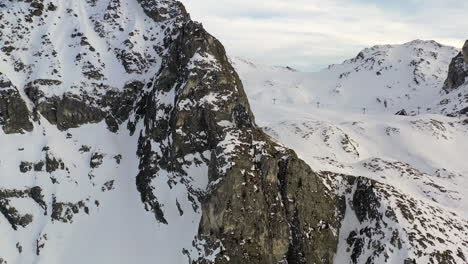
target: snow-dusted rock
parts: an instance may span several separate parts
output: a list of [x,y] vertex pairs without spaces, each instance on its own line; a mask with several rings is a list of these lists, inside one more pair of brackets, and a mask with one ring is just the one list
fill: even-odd
[[[0,263],[254,263],[434,263],[466,263],[467,240],[466,151],[466,121],[440,115],[457,112],[464,105],[455,92],[439,95],[450,61],[460,51],[431,41],[415,41],[400,45],[378,46],[363,50],[357,57],[316,74],[301,73],[290,68],[260,66],[238,59],[233,60],[241,80],[232,66],[221,43],[190,18],[183,6],[175,0],[31,0],[0,3],[0,158]],[[411,116],[393,116],[394,111],[407,108]],[[257,125],[258,121],[272,137],[267,136]],[[299,156],[278,142],[298,150]],[[464,91],[467,86],[461,85],[456,91]],[[247,86],[246,96],[241,78]]]
[[257,127],[241,82],[228,60],[223,46],[198,23],[192,21],[180,2],[173,0],[91,0],[79,1],[57,0],[29,0],[0,2],[0,126],[0,234],[0,263],[123,263],[277,263],[332,262],[336,252],[338,223],[336,215],[336,196],[326,188],[317,175],[294,152],[276,144]]

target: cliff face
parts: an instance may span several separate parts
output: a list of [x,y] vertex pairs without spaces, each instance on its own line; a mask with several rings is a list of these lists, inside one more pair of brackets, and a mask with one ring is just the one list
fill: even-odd
[[457,56],[453,58],[450,64],[449,69],[448,76],[444,84],[443,89],[448,93],[456,89],[465,84],[465,80],[468,75],[468,40],[463,47],[461,52]]
[[468,41],[466,41],[462,49],[463,57],[464,57],[464,61],[467,65],[468,63]]
[[[222,248],[215,262],[244,263],[276,263],[286,260],[290,263],[306,263],[312,261],[331,263],[336,249],[336,236],[337,225],[333,196],[329,194],[319,179],[304,162],[299,160],[294,153],[275,144],[256,127],[242,84],[229,63],[222,45],[205,31],[199,24],[189,22],[182,26],[180,36],[169,45],[169,53],[155,81],[155,89],[144,96],[138,107],[136,120],[142,117],[149,126],[145,126],[144,134],[152,136],[140,137],[139,146],[150,145],[155,141],[161,148],[156,152],[169,153],[168,157],[162,157],[156,164],[146,161],[151,152],[143,151],[140,175],[136,179],[143,201],[155,205],[156,193],[147,192],[151,178],[157,176],[157,171],[149,172],[145,168],[161,168],[183,180],[188,175],[184,168],[190,166],[193,161],[186,157],[199,155],[208,168],[208,187],[202,194],[192,193],[188,184],[188,191],[201,200],[202,217],[198,239],[208,243],[202,251],[215,251]],[[170,104],[158,104],[159,98],[164,98],[168,93],[174,96]],[[147,113],[149,108],[169,114],[157,118]],[[192,261],[207,262],[204,258],[190,256]],[[164,217],[161,213],[158,218],[164,222]]]
[[461,52],[456,56],[452,60],[449,67],[448,75],[444,83],[443,90],[447,95],[439,104],[443,109],[443,112],[447,112],[449,116],[459,116],[460,118],[468,115],[468,88],[467,84],[468,70],[468,40],[463,47]]
[[[36,0],[25,2],[0,3],[1,33],[3,43],[0,86],[0,123],[3,127],[2,140],[12,141],[1,154],[2,170],[2,190],[0,212],[9,221],[1,224],[9,239],[2,242],[1,260],[6,263],[42,262],[55,263],[86,261],[85,256],[73,260],[71,256],[55,257],[54,252],[63,248],[76,247],[88,250],[92,245],[74,245],[72,237],[67,238],[62,246],[57,246],[65,234],[78,231],[90,219],[113,219],[109,208],[120,207],[124,211],[136,206],[124,206],[138,194],[137,214],[146,219],[145,209],[153,217],[147,232],[166,237],[178,237],[179,242],[155,241],[161,260],[171,263],[332,263],[336,252],[339,223],[335,195],[328,190],[317,175],[291,151],[273,142],[257,127],[241,82],[227,59],[223,46],[197,23],[193,22],[179,2],[160,0],[89,0],[82,2]],[[137,221],[118,228],[136,228]],[[104,228],[97,224],[96,237],[104,237],[99,228]]]
[[0,72],[0,125],[2,125],[4,133],[8,134],[15,133],[21,133],[27,131],[31,131],[33,127],[30,121],[30,114],[16,87]]

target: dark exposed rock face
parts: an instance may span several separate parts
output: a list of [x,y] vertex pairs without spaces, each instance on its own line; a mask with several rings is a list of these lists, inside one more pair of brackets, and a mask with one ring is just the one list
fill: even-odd
[[[33,130],[33,123],[47,131],[40,123],[49,122],[62,131],[104,121],[110,131],[137,136],[138,175],[127,175],[134,183],[144,208],[151,213],[159,226],[174,228],[174,215],[188,217],[195,212],[201,221],[195,230],[191,248],[182,249],[190,264],[221,263],[284,264],[335,263],[339,232],[344,235],[345,250],[339,254],[349,254],[345,263],[382,263],[389,259],[388,252],[416,248],[416,255],[406,259],[404,263],[417,263],[418,259],[428,259],[435,263],[452,263],[456,256],[464,259],[465,245],[448,245],[453,249],[424,251],[427,246],[441,240],[450,240],[442,234],[436,238],[419,228],[412,230],[398,229],[398,221],[412,227],[433,216],[438,227],[451,232],[459,241],[467,236],[459,227],[467,228],[467,223],[455,217],[447,222],[437,209],[400,193],[392,187],[364,178],[333,174],[334,180],[341,179],[340,184],[322,183],[327,177],[316,173],[291,151],[275,143],[257,127],[240,79],[229,62],[222,44],[205,31],[201,25],[192,21],[182,5],[174,0],[137,0],[146,15],[144,32],[126,27],[120,22],[130,21],[120,0],[110,0],[103,8],[105,14],[91,15],[89,22],[95,34],[104,40],[98,45],[77,28],[71,35],[72,64],[81,70],[78,80],[70,80],[56,62],[51,59],[51,73],[42,79],[26,79],[24,87],[16,87],[5,77],[0,76],[0,124],[6,133],[20,133]],[[89,178],[92,187],[82,189],[97,189],[100,195],[119,190],[122,186],[120,179],[102,174],[133,164],[135,153],[127,153],[120,149],[114,153],[106,152],[92,143],[80,142],[80,130],[62,134],[66,141],[75,143],[77,155],[84,159],[75,163],[72,155],[62,156],[54,142],[43,140],[40,144],[51,144],[40,152],[43,158],[25,161],[14,165],[21,177],[37,177],[29,182],[44,184],[43,176],[48,175],[52,182],[43,193],[41,187],[27,187],[23,190],[0,190],[0,212],[13,231],[33,226],[35,222],[72,225],[83,215],[93,214],[93,207],[105,206],[106,200],[90,196],[67,201],[58,190],[67,183],[72,191]],[[35,23],[46,14],[52,17],[58,6],[34,0],[21,2],[28,6],[26,21]],[[460,54],[452,63],[446,86],[453,90],[464,82],[467,70]],[[14,207],[14,199],[30,199],[47,215],[46,220]],[[34,244],[37,255],[46,253],[48,236],[39,232],[32,241],[21,241],[22,246]],[[20,48],[5,42],[0,53],[13,62]],[[45,33],[42,40],[45,57],[54,58],[57,52]],[[108,79],[113,78],[106,67],[122,69],[123,81],[116,85]],[[26,74],[37,69],[20,61],[15,63],[14,70]],[[16,26],[12,22],[4,26],[27,36],[29,27]],[[81,7],[97,6],[97,0],[85,0]],[[69,17],[78,17],[83,14],[70,8]],[[108,66],[103,63],[109,56],[118,63]],[[172,205],[165,197],[176,195]],[[84,163],[85,170],[72,169]],[[378,61],[369,60],[370,65],[378,65]],[[361,53],[355,60],[363,60]],[[30,159],[39,155],[27,155]],[[11,36],[1,35],[4,40]]]
[[[453,58],[449,66],[448,75],[443,87],[443,91],[452,96],[452,98],[443,100],[439,104],[444,107],[443,111],[449,116],[454,117],[459,116],[466,115],[467,111],[468,95],[466,91],[466,87],[468,74],[468,41],[466,41],[464,47],[463,45],[462,51],[457,56]],[[454,107],[444,106],[449,104],[455,105]]]
[[406,116],[408,116],[408,114],[405,109],[401,109],[403,110],[399,110],[399,111],[395,113],[395,115]]
[[32,131],[33,125],[30,120],[30,114],[25,102],[22,99],[16,87],[0,72],[0,124],[6,134],[17,133],[21,133],[27,131]]
[[468,64],[468,40],[467,40],[464,45],[462,49],[462,51],[464,59],[465,64]]
[[[121,124],[126,120],[141,89],[143,88],[143,83],[136,81],[131,81],[127,83],[121,92],[107,87],[103,87],[108,90],[98,97],[85,93],[80,95],[66,94],[60,97],[56,96],[46,96],[42,90],[54,85],[61,85],[61,82],[57,80],[37,80],[26,85],[25,91],[30,100],[34,103],[36,111],[46,118],[51,124],[55,124],[59,129],[64,130],[71,128],[75,128],[88,123],[97,123],[105,119],[110,131],[116,132]],[[108,109],[106,112],[102,109]]]
[[170,0],[162,0],[158,1],[150,0],[138,0],[142,7],[145,13],[156,22],[161,22],[167,20],[168,18],[181,17],[189,17],[184,7],[181,2]]
[[453,58],[449,66],[449,69],[448,76],[444,84],[443,89],[444,91],[448,93],[458,88],[466,82],[466,77],[468,77],[468,65],[465,61],[464,55],[461,51],[455,58]]
[[353,208],[359,221],[362,222],[366,220],[378,219],[379,215],[380,202],[374,191],[373,182],[369,180],[367,181],[363,179],[359,179],[356,184],[356,189],[354,192],[352,202]]
[[[253,148],[252,157],[240,156],[234,160],[236,164],[231,170],[206,198],[203,204],[203,217],[200,231],[203,237],[214,244],[216,239],[220,239],[225,249],[215,263],[332,263],[336,248],[336,238],[333,232],[337,231],[337,220],[335,216],[335,202],[314,172],[290,151],[278,148],[260,133],[254,131],[256,141],[267,143],[261,146],[247,145],[240,151],[249,152],[249,148]],[[260,157],[256,161],[255,156]]]

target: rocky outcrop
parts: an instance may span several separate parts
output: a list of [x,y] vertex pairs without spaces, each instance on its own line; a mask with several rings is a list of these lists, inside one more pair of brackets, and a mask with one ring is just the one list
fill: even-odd
[[42,190],[40,187],[36,186],[25,190],[10,190],[0,189],[0,214],[2,214],[9,223],[14,230],[18,230],[19,227],[25,228],[27,226],[33,221],[33,215],[29,214],[21,214],[11,203],[11,199],[31,199],[39,206],[44,210],[45,215],[47,211],[47,205],[43,199]]
[[408,114],[405,109],[403,109],[398,111],[394,114],[397,115],[404,116],[408,116]]
[[11,82],[7,77],[0,72],[0,125],[2,126],[4,133],[8,134],[17,133],[22,133],[28,131],[32,131],[33,125],[30,119],[30,113],[25,103],[22,99],[18,90]]
[[466,77],[468,77],[468,40],[463,47],[462,51],[457,56],[453,58],[449,66],[448,76],[444,84],[443,89],[446,93],[448,93],[455,90],[461,86],[466,83]]
[[174,18],[179,17],[177,18],[183,17],[187,18],[188,14],[185,9],[182,3],[178,1],[168,0],[162,0],[158,1],[150,0],[138,0],[144,11],[148,17],[152,18],[155,22],[163,22],[168,20],[166,19]]
[[87,214],[89,214],[89,209],[84,201],[80,201],[76,203],[71,203],[57,202],[55,197],[53,200],[52,206],[52,210],[51,219],[54,221],[59,221],[65,223],[73,223],[73,219],[74,215],[80,213],[80,211],[84,211]]
[[216,185],[203,202],[203,215],[200,231],[201,237],[213,244],[218,240],[222,242],[223,249],[216,259],[215,263],[333,263],[337,245],[336,235],[338,224],[335,211],[336,205],[333,197],[324,186],[320,178],[302,161],[291,151],[279,147],[272,143],[263,135],[254,131],[254,140],[263,144],[243,146],[243,153],[250,152],[252,156],[244,155],[235,159],[236,164],[220,183]]
[[79,95],[67,93],[61,96],[47,96],[45,92],[53,86],[58,86],[62,85],[61,81],[55,80],[45,80],[42,79],[26,84],[25,91],[27,96],[35,106],[34,111],[40,114],[52,124],[57,125],[58,129],[65,130],[72,128],[76,128],[83,124],[92,123],[97,123],[105,120],[109,130],[116,132],[121,124],[128,119],[129,114],[144,84],[138,81],[130,81],[124,86],[122,90],[113,89],[110,87],[99,87],[106,92],[98,92],[91,94],[84,92]]
[[468,64],[468,40],[467,40],[464,45],[462,49],[462,51],[464,59],[465,64]]
[[[181,17],[182,25],[177,29],[177,39],[165,39],[169,51],[152,87],[137,104],[137,114],[132,124],[144,119],[145,127],[139,141],[140,172],[136,179],[142,200],[158,221],[167,225],[167,220],[151,184],[153,178],[167,171],[187,184],[191,196],[201,201],[202,219],[198,240],[206,242],[205,246],[199,248],[201,257],[205,255],[201,252],[215,252],[222,248],[214,263],[314,263],[332,263],[337,243],[336,231],[338,226],[335,214],[335,200],[312,170],[291,151],[276,145],[257,127],[241,82],[227,59],[223,46],[197,23]],[[205,163],[208,168],[209,188],[202,192],[190,187],[190,174],[183,169],[194,163]],[[189,255],[193,263],[213,263],[205,258]],[[190,159],[189,156],[199,156],[199,159]],[[162,113],[154,117],[153,112]],[[153,149],[154,144],[160,149]],[[194,208],[198,206],[194,200]]]

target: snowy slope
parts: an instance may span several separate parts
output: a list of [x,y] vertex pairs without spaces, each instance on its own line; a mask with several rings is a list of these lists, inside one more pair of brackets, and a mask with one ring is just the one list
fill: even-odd
[[[178,202],[185,213],[183,218],[176,209],[167,208],[166,215],[169,225],[156,224],[152,214],[144,210],[132,176],[138,173],[138,160],[136,154],[138,136],[129,136],[125,133],[115,134],[108,131],[104,124],[82,126],[64,133],[49,125],[44,125],[27,135],[15,135],[6,140],[0,152],[1,160],[0,168],[2,172],[0,178],[2,190],[24,190],[30,186],[40,186],[46,208],[42,208],[33,200],[26,197],[16,197],[8,198],[8,202],[18,210],[20,215],[32,214],[32,222],[23,228],[19,227],[15,231],[2,218],[0,247],[2,256],[10,263],[80,263],[84,262],[119,263],[149,263],[157,259],[163,262],[182,263],[187,257],[182,255],[182,248],[190,248],[192,239],[196,234],[201,215],[192,211],[192,204],[187,198],[187,191],[180,186],[167,197],[171,201],[161,201],[166,204]],[[41,169],[34,168],[27,172],[18,174],[18,165],[22,162],[39,163],[43,161],[45,166]],[[55,170],[45,156],[59,158],[64,167]],[[89,167],[94,154],[102,155],[102,160],[97,157],[95,166]],[[15,181],[9,175],[15,175]],[[50,214],[54,220],[49,221]]]
[[[331,262],[336,252],[338,238],[335,195],[328,191],[315,172],[291,150],[277,145],[257,126],[240,79],[229,62],[222,44],[191,19],[180,2],[173,0],[30,0],[0,2],[0,143],[0,209],[0,264],[117,263],[277,263],[289,261]],[[303,188],[313,188],[315,192],[299,192]]]
[[[286,67],[259,66],[241,59],[232,60],[246,87],[250,104],[237,74],[229,62],[222,45],[198,23],[192,21],[182,5],[174,0],[30,0],[0,2],[0,9],[0,161],[0,264],[44,263],[318,263],[403,263],[465,263],[467,250],[467,166],[465,162],[467,121],[442,115],[462,108],[465,85],[449,93],[441,92],[448,64],[458,51],[432,42],[417,41],[395,46],[379,46],[364,50],[355,58],[315,74],[301,73]],[[421,114],[408,117],[393,116],[394,111],[404,108],[415,114],[419,105]],[[280,143],[275,143],[258,128],[252,111],[263,129]],[[281,144],[294,148],[311,168]]]
[[[184,183],[170,188],[166,182],[170,176],[161,171],[161,176],[151,184],[161,193],[159,203],[170,205],[164,209],[167,226],[158,222],[151,210],[145,208],[135,184],[135,177],[139,171],[138,142],[139,132],[132,135],[127,131],[112,133],[104,121],[93,120],[88,124],[62,131],[42,117],[29,117],[34,126],[31,132],[10,135],[0,132],[2,147],[0,151],[0,194],[2,216],[0,220],[0,263],[154,263],[185,263],[188,257],[182,250],[192,248],[192,242],[198,231],[201,212],[192,208],[199,202],[191,199]],[[137,0],[88,1],[4,1],[0,4],[1,44],[0,61],[1,93],[9,89],[18,91],[30,110],[35,112],[39,104],[65,95],[98,107],[103,111],[111,112],[115,110],[102,105],[102,96],[124,91],[128,83],[149,83],[160,69],[165,51],[162,42],[178,22],[175,14],[155,23],[148,12]],[[187,168],[194,178],[190,185],[195,190],[207,188],[207,166],[195,164]],[[175,1],[153,1],[151,9],[172,9]],[[27,94],[27,87],[34,87],[40,96],[37,103]],[[82,105],[73,105],[68,116],[90,114],[79,112]],[[141,122],[135,126],[138,131],[142,130]]]
[[[468,248],[468,165],[466,161],[468,129],[467,122],[462,118],[444,116],[438,103],[448,96],[456,97],[466,88],[462,87],[452,94],[447,95],[442,90],[450,61],[458,52],[455,48],[442,46],[432,41],[415,41],[401,45],[378,46],[364,50],[355,58],[317,73],[302,73],[286,68],[257,65],[239,58],[231,59],[243,81],[258,122],[269,135],[297,152],[312,168],[319,170],[330,186],[344,195],[347,205],[340,237],[340,243],[335,263],[377,263],[414,263],[466,263]],[[359,192],[365,193],[365,208],[378,208],[373,218],[370,210],[365,213],[370,215],[359,220]],[[414,116],[395,116],[394,112],[401,109],[413,112]],[[340,175],[364,176],[361,180],[350,182]],[[421,107],[419,116],[417,107]]]
[[433,41],[423,41],[418,40],[400,45],[392,45],[376,46],[363,50],[354,58],[346,61],[341,64],[333,65],[317,73],[306,73],[298,72],[288,68],[255,65],[243,59],[233,58],[232,61],[248,88],[251,101],[270,102],[274,99],[284,104],[310,104],[317,107],[317,103],[328,109],[345,109],[355,112],[362,112],[365,107],[368,112],[395,112],[402,109],[416,112],[419,105],[424,112],[431,106],[439,102],[441,97],[441,88],[447,76],[448,66],[451,60],[460,51],[455,48],[441,45]]

